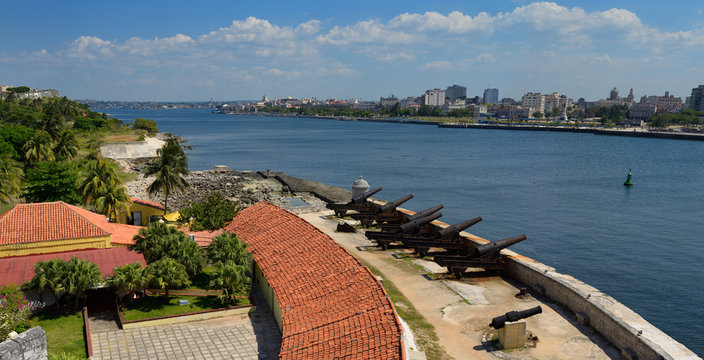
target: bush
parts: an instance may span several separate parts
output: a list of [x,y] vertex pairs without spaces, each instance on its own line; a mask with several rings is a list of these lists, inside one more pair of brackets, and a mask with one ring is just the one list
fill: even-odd
[[39,162],[35,167],[27,169],[25,178],[26,182],[25,191],[23,195],[28,202],[40,202],[63,201],[70,204],[76,204],[80,203],[81,199],[76,186],[78,177],[77,172],[70,164],[66,163],[51,161]]
[[134,130],[135,129],[139,129],[146,130],[149,134],[153,134],[158,132],[159,131],[156,122],[152,120],[141,118],[136,118],[132,126]]
[[23,331],[32,326],[27,320],[31,314],[32,310],[31,304],[24,296],[18,286],[11,285],[0,287],[0,342],[5,340],[10,332],[19,330]]
[[191,230],[195,231],[206,230],[215,230],[224,227],[226,223],[232,220],[239,211],[239,207],[237,202],[232,202],[228,200],[220,193],[214,193],[207,196],[200,202],[189,202],[186,208],[178,210],[183,220],[193,218],[193,222],[190,226]]

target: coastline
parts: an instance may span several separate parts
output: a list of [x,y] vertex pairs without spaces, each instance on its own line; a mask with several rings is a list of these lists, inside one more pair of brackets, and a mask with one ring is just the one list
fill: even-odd
[[355,121],[389,123],[421,125],[429,125],[441,128],[484,129],[497,130],[542,131],[584,133],[591,133],[595,135],[635,137],[648,138],[656,138],[676,140],[704,141],[704,133],[667,131],[656,131],[640,127],[632,127],[608,129],[601,127],[591,127],[571,125],[556,125],[516,124],[501,123],[489,124],[479,124],[436,122],[410,118],[373,118],[338,116],[304,116],[296,114],[254,113],[222,113],[222,115],[249,116],[262,116],[319,119],[323,119],[343,121]]

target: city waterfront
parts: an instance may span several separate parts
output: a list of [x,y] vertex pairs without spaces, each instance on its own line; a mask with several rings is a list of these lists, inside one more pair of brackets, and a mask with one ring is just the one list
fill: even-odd
[[[291,118],[213,115],[206,110],[111,110],[111,114],[127,122],[139,116],[156,120],[161,131],[172,132],[186,139],[194,149],[188,152],[191,170],[203,170],[221,164],[240,170],[274,170],[332,185],[348,188],[360,174],[372,185],[385,188],[377,197],[389,200],[411,193],[416,197],[403,206],[417,211],[439,203],[444,204],[442,221],[453,223],[481,215],[485,220],[471,229],[472,233],[493,240],[525,233],[529,239],[513,247],[516,251],[555,267],[558,271],[570,274],[613,296],[698,354],[704,354],[704,340],[699,335],[704,329],[699,320],[704,314],[697,301],[704,289],[704,276],[697,268],[704,258],[698,242],[704,229],[702,222],[704,169],[697,165],[704,152],[701,142],[598,136],[589,134],[469,129],[446,129],[429,126]],[[633,171],[635,184],[631,189],[622,185],[629,168]]]

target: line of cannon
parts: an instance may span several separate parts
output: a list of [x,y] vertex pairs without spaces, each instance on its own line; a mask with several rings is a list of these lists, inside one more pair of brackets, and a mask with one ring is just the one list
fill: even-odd
[[[396,208],[414,197],[410,194],[382,205],[371,201],[370,197],[382,190],[381,186],[352,197],[349,203],[329,203],[326,208],[333,210],[337,216],[342,218],[348,214],[367,228],[374,226],[377,230],[366,230],[365,235],[368,239],[373,240],[385,251],[393,242],[412,249],[421,257],[432,256],[433,261],[439,265],[447,268],[449,273],[453,273],[457,278],[461,278],[468,268],[482,268],[488,270],[499,270],[504,268],[505,264],[500,254],[501,250],[526,239],[525,234],[479,245],[460,236],[460,232],[482,221],[480,216],[441,229],[430,223],[441,217],[442,204],[424,210],[408,216]],[[431,249],[441,249],[432,252]]]

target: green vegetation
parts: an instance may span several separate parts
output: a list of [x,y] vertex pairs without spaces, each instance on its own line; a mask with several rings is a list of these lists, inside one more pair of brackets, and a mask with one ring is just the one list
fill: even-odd
[[151,283],[157,287],[165,291],[165,297],[169,299],[169,288],[182,288],[190,285],[190,281],[184,265],[169,257],[165,257],[148,265],[145,270],[148,276],[152,279]]
[[151,222],[147,228],[140,229],[138,234],[135,238],[135,244],[132,248],[143,254],[148,264],[151,264],[163,259],[168,258],[174,259],[179,265],[184,266],[189,275],[194,275],[199,273],[205,264],[206,260],[205,252],[192,240],[184,233],[172,227],[159,222]]
[[113,275],[108,283],[115,288],[117,293],[122,291],[126,292],[131,303],[134,299],[134,294],[138,292],[141,293],[146,289],[151,280],[144,267],[138,262],[116,267],[113,270]]
[[63,353],[74,355],[78,358],[86,359],[86,346],[84,338],[84,324],[81,310],[76,312],[60,313],[48,312],[34,315],[28,320],[35,326],[41,326],[46,333],[48,353],[50,359]]
[[76,185],[78,178],[78,171],[73,164],[68,162],[44,161],[26,169],[26,172],[23,196],[28,202],[40,202],[63,201],[70,204],[76,204],[80,202],[80,197]]
[[251,286],[251,278],[247,275],[248,271],[244,266],[239,265],[232,261],[221,262],[216,263],[209,286],[211,289],[222,290],[222,294],[217,298],[224,304],[236,304],[238,299],[237,296],[248,296]]
[[164,207],[168,212],[168,196],[173,192],[177,190],[182,192],[188,184],[183,177],[189,173],[188,168],[188,162],[183,150],[176,140],[170,139],[164,144],[162,148],[157,150],[158,157],[152,160],[144,169],[145,176],[156,175],[155,179],[149,186],[147,190],[152,195],[160,191],[164,194]]
[[223,228],[227,222],[231,221],[240,210],[237,202],[233,202],[225,199],[221,193],[214,193],[207,196],[202,200],[198,202],[189,202],[184,208],[179,209],[182,219],[193,219],[189,226],[191,230],[195,231],[206,230],[214,230]]
[[132,124],[132,128],[135,129],[139,129],[146,130],[151,136],[159,131],[156,122],[152,120],[141,118],[136,118],[134,123]]
[[[130,321],[181,314],[185,314],[205,310],[218,309],[223,307],[220,301],[215,296],[169,296],[167,304],[162,297],[155,297],[153,296],[140,299],[132,303],[124,304],[122,307],[125,320]],[[251,303],[248,298],[238,298],[236,305],[246,305]],[[188,299],[191,305],[178,305],[178,300]]]
[[[409,326],[412,329],[416,342],[422,351],[424,351],[428,359],[452,359],[439,344],[439,338],[436,333],[433,325],[427,322],[423,316],[390,280],[384,278],[384,288],[394,304],[399,315]],[[374,275],[383,276],[380,271],[366,262],[360,259],[360,260]]]
[[85,298],[85,290],[97,285],[103,281],[102,274],[98,266],[88,260],[80,259],[75,257],[68,261],[57,259],[37,262],[34,266],[35,270],[33,278],[21,286],[25,290],[42,290],[49,289],[57,300],[57,304],[61,304],[64,293],[75,296],[75,301],[74,308],[78,310],[79,300]]
[[236,234],[232,234],[225,232],[218,236],[214,237],[212,242],[207,248],[208,258],[214,262],[226,262],[231,261],[246,268],[250,268],[252,261],[252,255],[247,250],[247,244],[239,240]]
[[0,287],[0,342],[6,340],[10,332],[14,331],[20,333],[27,330],[33,326],[28,320],[32,310],[32,306],[24,296],[20,288],[14,285]]
[[704,117],[704,111],[697,111],[689,109],[676,113],[665,113],[656,115],[651,117],[648,122],[648,127],[659,128],[665,128],[671,125],[698,125],[702,124],[702,120]]

